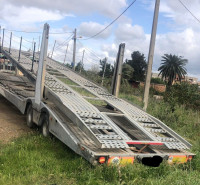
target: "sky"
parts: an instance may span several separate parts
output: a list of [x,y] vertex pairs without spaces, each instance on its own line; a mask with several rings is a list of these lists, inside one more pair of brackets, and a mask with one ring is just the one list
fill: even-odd
[[[125,55],[124,59],[130,59],[132,51],[139,51],[144,54],[147,60],[148,55],[154,10],[155,0],[138,0],[111,26],[99,35],[91,39],[85,39],[92,36],[101,30],[119,15],[133,1],[129,0],[73,0],[58,0],[54,1],[44,0],[0,0],[1,7],[0,12],[0,26],[5,29],[5,46],[9,45],[10,30],[13,30],[12,45],[13,48],[19,48],[20,35],[23,37],[23,50],[33,49],[32,40],[36,41],[36,50],[38,50],[44,23],[50,24],[50,32],[48,52],[51,55],[55,39],[56,41],[55,50],[52,57],[63,63],[67,44],[69,44],[66,60],[70,64],[72,60],[73,44],[72,38],[75,27],[77,30],[77,39],[76,62],[81,61],[83,50],[85,50],[84,63],[85,68],[91,68],[99,65],[99,59],[108,58],[108,62],[113,64],[116,59],[118,48],[120,43],[126,43]],[[200,59],[200,21],[197,21],[181,4],[178,0],[160,0],[160,7],[157,31],[155,51],[152,70],[156,72],[161,64],[163,54],[174,54],[188,59],[187,69],[188,75],[200,78],[200,69],[199,65]],[[200,0],[181,0],[195,16],[200,19]],[[15,32],[19,30],[29,32],[39,32],[33,33]]]

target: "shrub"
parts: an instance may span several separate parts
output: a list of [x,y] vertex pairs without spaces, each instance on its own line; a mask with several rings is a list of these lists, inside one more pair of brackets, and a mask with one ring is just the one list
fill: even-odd
[[182,82],[181,84],[176,84],[167,89],[167,90],[164,96],[164,100],[170,104],[173,110],[176,104],[181,105],[187,106],[185,107],[188,108],[200,109],[200,95],[198,91],[198,85],[192,85],[186,82]]

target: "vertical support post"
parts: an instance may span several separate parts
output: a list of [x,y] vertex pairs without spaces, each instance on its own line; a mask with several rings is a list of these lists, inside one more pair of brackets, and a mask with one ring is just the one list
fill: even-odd
[[49,25],[46,23],[44,26],[42,40],[41,46],[41,50],[39,58],[38,70],[37,75],[36,81],[35,94],[35,102],[39,109],[40,103],[43,97],[44,83],[45,79],[46,65],[47,51],[48,47],[49,31]]
[[3,50],[4,41],[4,37],[5,29],[3,29],[3,33],[2,40],[2,48]]
[[53,56],[53,55],[56,43],[56,40],[55,40],[52,52],[51,55],[51,59]]
[[104,68],[102,76],[102,80],[101,84],[103,87],[105,73],[107,64],[107,58],[103,59],[105,60]]
[[113,81],[112,94],[116,96],[117,97],[118,97],[121,83],[122,69],[123,59],[124,57],[125,45],[126,44],[122,43],[119,45],[119,49],[116,62],[114,74]]
[[20,46],[19,51],[18,62],[20,59],[21,52],[22,40],[22,35],[20,41]]
[[69,44],[67,44],[67,46],[64,59],[63,65],[64,63],[65,65],[67,53],[68,52],[68,48]]
[[148,105],[149,93],[150,84],[151,78],[152,69],[153,59],[154,55],[155,43],[157,28],[158,18],[159,10],[160,0],[156,0],[154,14],[152,29],[150,44],[149,52],[148,57],[148,65],[146,77],[145,84],[144,98],[143,99],[144,105],[143,110],[147,111],[146,110]]
[[32,65],[31,72],[33,72],[33,67],[35,58],[35,54],[36,42],[34,42],[33,52]]
[[39,37],[38,48],[38,53],[40,50],[40,35]]
[[9,54],[11,52],[11,48],[12,40],[12,33],[11,31],[10,37],[10,41],[9,50]]
[[75,72],[75,65],[76,61],[75,63],[76,51],[76,39],[77,35],[76,37],[77,31],[75,28],[74,33],[74,40],[73,53],[72,66],[72,67]]
[[32,46],[32,52],[34,48],[34,42],[35,44],[34,39],[33,37]]
[[1,41],[1,25],[0,27],[0,52],[2,52],[2,48]]
[[80,74],[83,66],[83,63],[85,51],[84,49],[83,52],[81,63],[80,69],[79,73],[80,71]]

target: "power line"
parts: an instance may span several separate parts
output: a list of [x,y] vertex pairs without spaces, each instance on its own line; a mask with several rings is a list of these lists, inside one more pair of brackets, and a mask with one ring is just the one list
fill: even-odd
[[[34,42],[29,40],[28,40],[24,38],[21,39],[23,39],[23,40],[32,44]],[[13,35],[13,36],[18,38],[20,39],[22,38],[18,36],[14,34]],[[36,39],[38,39],[37,37]],[[34,39],[35,41],[35,38]]]
[[4,30],[6,30],[10,32],[16,32],[29,33],[34,33],[41,34],[43,32],[39,32],[27,31],[17,30],[5,29],[4,27]]
[[81,46],[85,47],[83,48],[87,50],[95,56],[96,58],[101,59],[101,57],[99,57],[96,53],[96,52],[91,49],[87,48],[78,40],[79,44],[81,44]]
[[180,0],[178,0],[187,11],[200,23],[200,20],[190,11],[184,3]]
[[87,56],[91,59],[96,62],[99,62],[101,60],[95,59],[90,55],[86,52],[85,51],[86,56]]
[[[10,32],[16,32],[29,33],[38,34],[42,34],[42,32],[38,31],[29,31],[17,30],[11,29],[7,29],[3,28],[6,30]],[[51,32],[53,33],[50,32],[49,34],[61,34],[74,33],[71,31],[69,32]]]
[[67,44],[71,41],[73,34],[71,34],[67,39],[60,44],[57,44],[59,45],[55,47],[55,50],[59,49],[63,46]]
[[51,32],[48,34],[63,34],[74,33],[71,31],[69,32],[57,32],[51,33]]
[[107,29],[109,27],[123,15],[136,1],[137,0],[134,0],[121,14],[117,17],[109,24],[103,29],[94,35],[90,37],[86,38],[81,39],[83,40],[88,40],[97,36]]

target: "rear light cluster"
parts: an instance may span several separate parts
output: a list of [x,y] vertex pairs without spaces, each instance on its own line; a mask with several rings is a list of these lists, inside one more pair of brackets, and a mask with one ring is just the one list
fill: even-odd
[[99,157],[99,160],[98,160],[100,164],[104,164],[106,162],[106,158],[104,157]]

